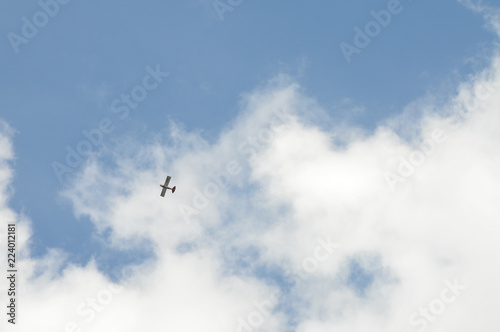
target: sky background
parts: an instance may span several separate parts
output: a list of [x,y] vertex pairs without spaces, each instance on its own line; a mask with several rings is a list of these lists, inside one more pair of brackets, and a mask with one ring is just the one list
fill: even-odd
[[[498,16],[494,1],[471,2],[418,0],[353,2],[347,1],[288,2],[187,0],[182,2],[78,1],[60,2],[44,0],[0,4],[0,115],[2,194],[2,223],[17,220],[24,267],[20,293],[19,329],[33,330],[27,319],[32,315],[48,331],[64,331],[71,322],[88,331],[156,330],[162,325],[180,331],[244,331],[244,325],[271,331],[416,331],[420,328],[462,331],[469,327],[497,332],[498,327],[486,309],[480,322],[470,326],[456,319],[485,299],[486,285],[499,273],[497,266],[476,258],[495,251],[498,215],[494,208],[499,183],[498,116]],[[435,320],[419,317],[408,323],[410,315],[439,297],[448,281],[468,279],[467,290]],[[67,165],[68,147],[73,150],[105,121],[112,127],[72,171],[58,176],[54,164]],[[399,8],[362,49],[346,58],[340,44],[356,45],[356,32],[393,5]],[[113,283],[124,288],[92,320],[74,308]],[[247,320],[256,303],[269,300],[269,294],[278,294],[263,322],[253,326]],[[143,86],[145,81],[156,86],[133,108],[120,99]],[[426,143],[434,147],[406,176],[401,160],[409,160],[416,148],[425,152]],[[161,199],[159,186],[169,174],[178,191]],[[297,286],[295,270],[304,269],[305,260],[317,265]],[[151,307],[130,316],[130,323],[117,319],[140,303]],[[51,310],[34,312],[44,300],[57,312],[55,320],[44,317]],[[29,26],[37,18],[48,18],[28,38]],[[471,246],[474,240],[484,244],[478,248]],[[62,309],[55,298],[69,305]],[[47,7],[52,15],[39,14]],[[324,243],[335,242],[335,251]],[[148,319],[141,326],[141,312]],[[152,71],[161,72],[155,81]],[[482,279],[487,270],[492,278]]]

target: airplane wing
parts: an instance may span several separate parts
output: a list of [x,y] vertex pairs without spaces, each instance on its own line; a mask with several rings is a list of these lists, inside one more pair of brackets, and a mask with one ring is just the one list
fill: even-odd
[[167,187],[169,184],[171,177],[172,176],[167,176],[164,186]]
[[164,197],[167,189],[164,187],[164,189],[163,187],[160,195],[163,197]]

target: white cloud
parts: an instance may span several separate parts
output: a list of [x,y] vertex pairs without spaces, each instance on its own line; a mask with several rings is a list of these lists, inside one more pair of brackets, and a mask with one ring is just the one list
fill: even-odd
[[498,8],[489,5],[484,3],[483,0],[458,0],[459,3],[472,10],[482,15],[486,21],[486,26],[495,33],[500,36],[500,12]]

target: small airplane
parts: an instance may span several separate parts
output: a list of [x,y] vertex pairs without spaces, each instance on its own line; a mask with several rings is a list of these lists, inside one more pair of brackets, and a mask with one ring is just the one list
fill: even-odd
[[164,197],[165,194],[167,190],[171,190],[173,194],[174,193],[176,189],[176,186],[172,187],[173,188],[168,187],[169,183],[171,179],[171,176],[167,176],[167,177],[165,181],[164,185],[159,185],[163,188],[160,195],[160,196]]

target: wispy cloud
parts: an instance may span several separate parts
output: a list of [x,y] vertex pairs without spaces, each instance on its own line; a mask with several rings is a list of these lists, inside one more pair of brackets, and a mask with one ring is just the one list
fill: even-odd
[[482,15],[486,21],[488,27],[498,35],[500,36],[500,10],[496,7],[486,4],[481,0],[458,0],[458,2],[470,9]]

